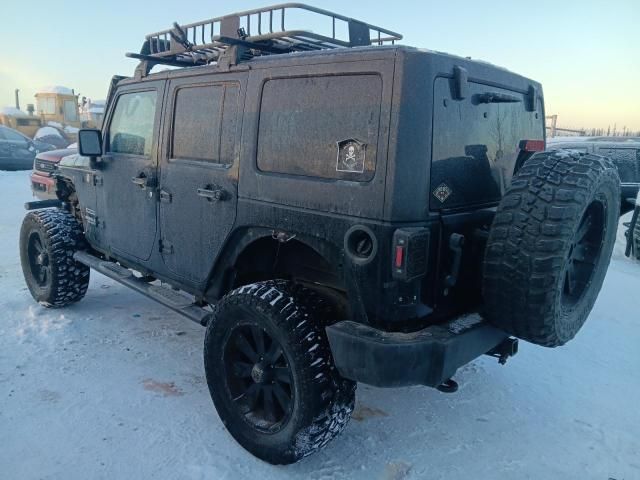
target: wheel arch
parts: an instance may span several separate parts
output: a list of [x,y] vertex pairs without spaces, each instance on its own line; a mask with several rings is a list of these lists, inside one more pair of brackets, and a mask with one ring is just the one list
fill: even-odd
[[288,232],[279,232],[273,229],[261,227],[247,227],[235,231],[227,240],[225,246],[220,253],[209,279],[204,297],[210,301],[216,301],[233,289],[241,285],[267,280],[282,278],[295,280],[308,284],[326,288],[340,292],[346,292],[346,286],[344,281],[342,252],[339,247],[328,242],[308,235]]

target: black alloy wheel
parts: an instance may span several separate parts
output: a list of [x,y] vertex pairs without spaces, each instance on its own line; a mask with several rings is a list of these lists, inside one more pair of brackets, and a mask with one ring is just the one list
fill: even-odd
[[602,251],[602,246],[607,233],[606,214],[606,205],[597,200],[589,205],[582,218],[570,248],[565,276],[562,299],[564,308],[571,308],[580,301],[591,282]]
[[46,287],[51,280],[51,267],[49,255],[45,247],[39,232],[33,231],[29,237],[27,246],[28,252],[29,265],[34,278],[39,287]]
[[254,324],[245,324],[237,327],[231,331],[226,343],[224,357],[225,374],[230,394],[245,419],[255,428],[269,432],[277,431],[287,422],[291,414],[294,396],[292,372],[281,345],[264,329]]

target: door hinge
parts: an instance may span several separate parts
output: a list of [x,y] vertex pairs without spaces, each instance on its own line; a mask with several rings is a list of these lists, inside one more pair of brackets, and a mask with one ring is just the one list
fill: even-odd
[[89,184],[93,186],[101,186],[103,183],[102,176],[96,174],[92,172],[88,172],[83,175],[83,182]]
[[88,225],[95,226],[93,227],[98,227],[100,224],[99,220],[94,210],[87,208],[85,208],[85,219]]
[[172,254],[174,253],[174,249],[173,245],[169,242],[165,240],[160,240],[159,245],[159,250],[161,254]]
[[167,203],[171,203],[172,201],[172,194],[164,190],[160,190],[159,195],[159,201],[162,202]]

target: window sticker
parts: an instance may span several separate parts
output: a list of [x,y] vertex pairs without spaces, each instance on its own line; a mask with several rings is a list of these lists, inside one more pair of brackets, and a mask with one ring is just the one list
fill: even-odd
[[366,154],[366,144],[354,139],[349,139],[338,142],[338,154],[336,170],[340,172],[359,173],[363,173],[365,164]]

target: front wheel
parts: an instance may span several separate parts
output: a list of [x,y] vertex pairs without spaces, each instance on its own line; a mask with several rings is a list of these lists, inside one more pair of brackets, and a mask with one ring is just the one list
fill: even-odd
[[218,414],[233,437],[247,450],[260,459],[273,464],[290,464],[322,447],[343,430],[349,421],[355,398],[355,383],[340,377],[334,366],[326,335],[317,316],[314,302],[307,302],[306,296],[314,293],[285,281],[268,281],[245,286],[231,292],[217,305],[205,337],[204,360],[208,386]]
[[82,299],[87,291],[90,275],[89,267],[75,261],[72,254],[86,246],[82,228],[78,221],[69,213],[55,209],[31,211],[24,218],[20,234],[20,255],[24,278],[31,294],[36,301],[47,307],[63,307]]

